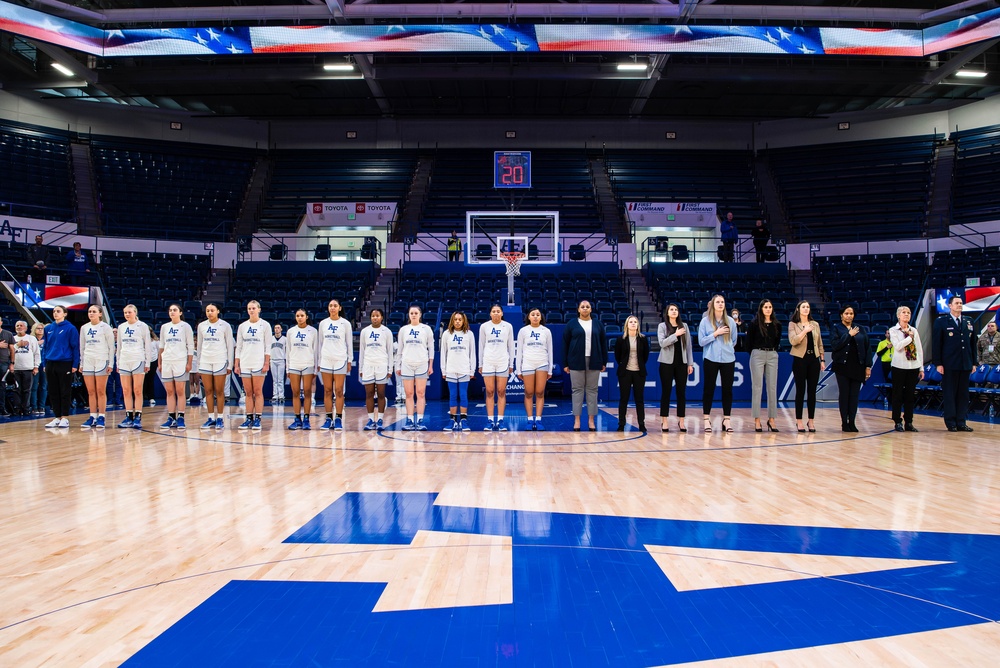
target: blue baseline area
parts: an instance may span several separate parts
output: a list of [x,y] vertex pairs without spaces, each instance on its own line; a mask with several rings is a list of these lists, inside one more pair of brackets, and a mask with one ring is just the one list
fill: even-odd
[[[996,621],[1000,616],[1000,536],[709,522],[520,511],[435,505],[436,493],[345,493],[284,542],[313,544],[408,545],[419,530],[511,537],[513,548],[513,600],[512,604],[372,613],[385,583],[232,581],[132,657],[126,666],[398,665],[417,666],[551,665],[556,666],[644,666],[741,656],[877,638]],[[949,563],[841,576],[678,592],[643,545],[940,561]]]

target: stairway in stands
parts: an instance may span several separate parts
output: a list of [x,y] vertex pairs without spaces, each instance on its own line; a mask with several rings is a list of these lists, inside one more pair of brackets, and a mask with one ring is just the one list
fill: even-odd
[[72,168],[76,201],[76,217],[79,233],[83,234],[96,235],[101,233],[100,208],[97,196],[89,143],[75,141],[71,143],[71,152]]

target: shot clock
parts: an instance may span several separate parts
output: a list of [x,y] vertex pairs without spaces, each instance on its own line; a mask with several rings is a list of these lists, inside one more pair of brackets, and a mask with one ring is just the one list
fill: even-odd
[[525,188],[531,188],[531,151],[494,151],[494,188],[500,189]]

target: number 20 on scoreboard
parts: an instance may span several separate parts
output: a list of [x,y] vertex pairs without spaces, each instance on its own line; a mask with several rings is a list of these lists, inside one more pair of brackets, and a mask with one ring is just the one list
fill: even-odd
[[531,188],[531,151],[494,151],[494,188]]

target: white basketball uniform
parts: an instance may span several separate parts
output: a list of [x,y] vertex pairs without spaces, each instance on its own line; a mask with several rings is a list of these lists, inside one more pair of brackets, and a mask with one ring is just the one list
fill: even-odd
[[370,325],[361,330],[359,341],[359,379],[362,384],[368,385],[373,383],[383,385],[388,383],[390,374],[393,369],[393,335],[386,325],[382,325],[376,328]]

